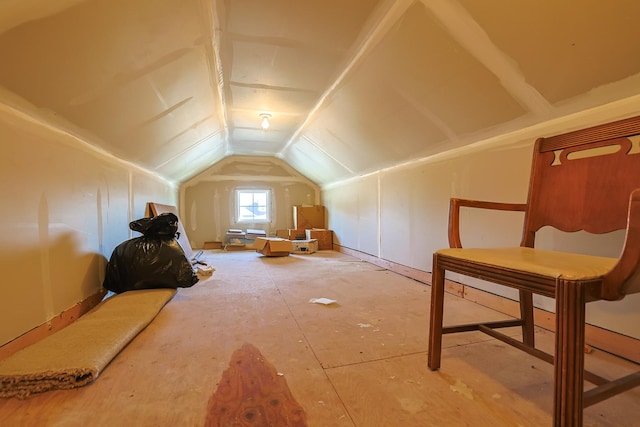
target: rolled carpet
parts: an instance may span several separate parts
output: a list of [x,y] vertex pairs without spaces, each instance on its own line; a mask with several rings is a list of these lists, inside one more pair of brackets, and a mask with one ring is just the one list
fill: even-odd
[[94,381],[108,364],[132,339],[150,323],[164,306],[177,292],[173,289],[149,289],[124,292],[104,300],[92,310],[67,327],[40,341],[15,353],[0,363],[0,397],[5,398],[15,397],[23,399],[32,394],[57,389],[70,389],[86,385]]

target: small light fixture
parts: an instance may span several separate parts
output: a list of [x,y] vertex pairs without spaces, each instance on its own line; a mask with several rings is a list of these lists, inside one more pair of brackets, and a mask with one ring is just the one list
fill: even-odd
[[259,116],[262,120],[261,121],[261,128],[265,131],[269,129],[270,127],[270,123],[269,119],[271,118],[271,114],[267,113],[263,113],[259,114]]

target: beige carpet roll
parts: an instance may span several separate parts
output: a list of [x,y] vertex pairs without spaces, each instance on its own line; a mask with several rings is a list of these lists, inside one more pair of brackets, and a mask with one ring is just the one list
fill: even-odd
[[110,297],[72,324],[37,343],[17,352],[0,363],[0,397],[7,398],[12,397],[25,398],[32,394],[57,389],[69,389],[79,387],[93,382],[108,364],[130,341],[152,321],[162,308],[177,292],[173,289],[151,289],[130,291]]

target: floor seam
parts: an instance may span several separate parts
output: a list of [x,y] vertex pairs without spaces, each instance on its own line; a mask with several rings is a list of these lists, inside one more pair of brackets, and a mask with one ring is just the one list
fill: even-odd
[[353,417],[335,386],[327,374],[327,368],[325,368],[315,351],[310,341],[306,335],[291,307],[282,293],[278,284],[272,275],[269,267],[266,266],[267,273],[269,276],[277,291],[290,314],[305,342],[306,346],[308,347],[330,385],[343,408],[345,413],[349,418],[351,422],[354,426],[357,426]]

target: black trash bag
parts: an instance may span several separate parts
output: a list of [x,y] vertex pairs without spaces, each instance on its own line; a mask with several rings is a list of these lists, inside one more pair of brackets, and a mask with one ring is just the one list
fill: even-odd
[[178,227],[178,217],[172,213],[163,213],[157,216],[149,218],[143,218],[130,222],[129,226],[131,230],[139,232],[148,237],[173,237],[180,234],[177,233]]
[[130,229],[144,233],[142,236],[125,241],[115,248],[107,265],[103,287],[112,292],[121,293],[130,290],[161,288],[168,288],[191,287],[199,280],[192,266],[175,237],[177,233],[177,216],[169,213],[152,218],[144,218],[130,223]]
[[115,248],[107,265],[105,278],[103,284],[104,288],[116,293],[120,293],[130,290],[161,288],[168,288],[191,287],[199,280],[191,264],[187,259],[180,245],[174,238],[167,239],[151,238],[142,236],[125,241]]

